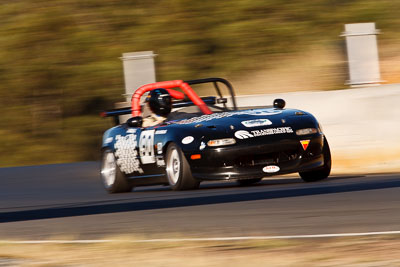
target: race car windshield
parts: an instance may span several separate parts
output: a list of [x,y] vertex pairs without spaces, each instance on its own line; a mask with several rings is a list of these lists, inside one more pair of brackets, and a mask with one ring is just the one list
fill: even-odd
[[[197,116],[205,115],[204,114],[199,107],[195,105],[190,101],[175,101],[173,104],[174,107],[172,111],[168,116],[168,120],[173,120],[188,119]],[[212,113],[216,113],[230,111],[234,110],[233,107],[228,106],[226,98],[218,98],[214,96],[210,96],[206,97],[200,97],[211,111]]]

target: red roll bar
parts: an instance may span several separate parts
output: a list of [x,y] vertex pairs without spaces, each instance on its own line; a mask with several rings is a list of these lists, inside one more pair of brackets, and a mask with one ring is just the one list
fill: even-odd
[[181,80],[174,80],[170,81],[158,82],[141,86],[141,87],[136,90],[132,97],[131,102],[132,115],[133,117],[141,115],[140,98],[144,93],[157,88],[163,88],[167,89],[171,96],[176,99],[184,99],[184,94],[178,91],[170,89],[178,87],[181,88],[194,104],[196,104],[204,114],[212,114],[211,110],[207,106],[203,101],[194,91],[189,84]]

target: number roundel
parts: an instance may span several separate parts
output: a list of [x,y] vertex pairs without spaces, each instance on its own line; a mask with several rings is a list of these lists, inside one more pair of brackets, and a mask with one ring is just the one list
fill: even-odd
[[154,137],[155,129],[151,130],[142,131],[139,142],[139,152],[142,163],[142,164],[146,164],[155,163],[154,144]]

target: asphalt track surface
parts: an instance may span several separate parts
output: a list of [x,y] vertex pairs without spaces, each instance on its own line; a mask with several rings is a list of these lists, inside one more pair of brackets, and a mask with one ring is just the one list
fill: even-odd
[[333,175],[325,181],[313,183],[304,183],[297,175],[274,178],[265,178],[261,183],[246,187],[238,187],[235,182],[203,182],[199,190],[174,192],[165,186],[139,187],[130,193],[109,195],[103,190],[98,173],[99,164],[95,162],[78,163],[8,168],[0,168],[0,240],[11,239],[40,239],[65,237],[98,239],[120,236],[126,234],[141,238],[196,237],[244,236],[259,235],[298,235],[385,231],[393,231],[400,230],[400,174]]

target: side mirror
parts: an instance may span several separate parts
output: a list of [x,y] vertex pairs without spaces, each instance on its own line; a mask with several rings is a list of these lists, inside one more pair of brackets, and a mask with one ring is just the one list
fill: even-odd
[[129,127],[141,127],[143,122],[143,118],[141,116],[137,116],[135,117],[129,118],[126,122]]
[[273,102],[273,107],[278,109],[282,109],[284,108],[286,104],[284,100],[282,99],[275,99]]

